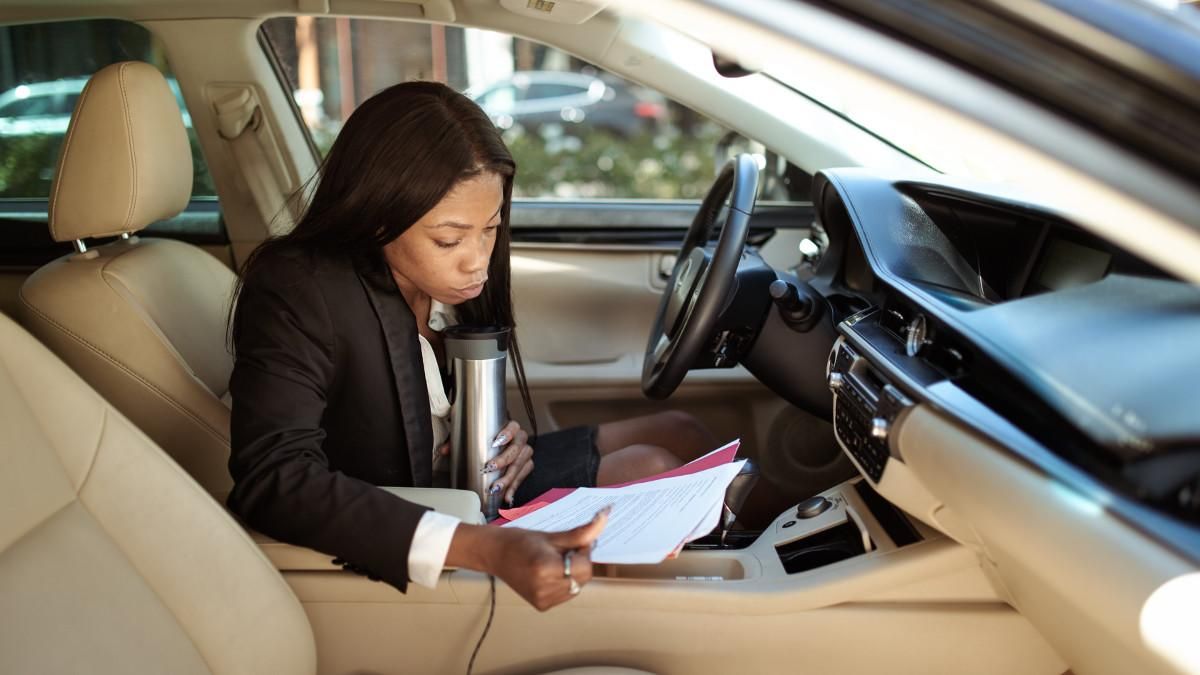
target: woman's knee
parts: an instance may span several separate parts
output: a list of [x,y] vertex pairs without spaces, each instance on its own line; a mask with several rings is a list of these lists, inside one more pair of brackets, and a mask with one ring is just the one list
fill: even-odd
[[682,465],[681,460],[666,448],[648,445],[643,447],[640,469],[644,471],[643,475],[648,476],[672,470]]
[[685,443],[698,445],[704,448],[716,441],[714,435],[700,419],[690,413],[680,410],[670,410],[658,414],[656,424],[661,424],[663,428],[671,430],[671,436],[680,440]]
[[639,444],[629,446],[602,458],[597,476],[597,483],[601,485],[626,482],[654,475],[675,469],[683,463],[669,450],[655,445]]

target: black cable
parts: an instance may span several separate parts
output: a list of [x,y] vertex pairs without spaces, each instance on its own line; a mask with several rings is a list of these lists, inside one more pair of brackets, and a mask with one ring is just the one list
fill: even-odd
[[492,625],[496,607],[496,592],[495,577],[489,574],[490,588],[490,606],[487,621],[471,656],[468,666],[467,675],[471,675],[478,654],[484,641],[488,634]]

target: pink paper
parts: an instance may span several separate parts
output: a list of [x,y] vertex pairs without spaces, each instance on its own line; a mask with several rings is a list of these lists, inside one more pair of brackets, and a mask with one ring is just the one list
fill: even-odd
[[[675,469],[644,478],[619,484],[607,485],[597,487],[613,488],[690,474],[716,467],[733,461],[740,446],[740,438],[701,457]],[[523,506],[499,511],[500,517],[490,523],[492,525],[503,525],[540,509],[572,493],[576,488],[554,488],[531,500]]]

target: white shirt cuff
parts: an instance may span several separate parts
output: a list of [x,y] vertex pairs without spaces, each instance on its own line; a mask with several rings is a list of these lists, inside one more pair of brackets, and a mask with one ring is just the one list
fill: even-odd
[[423,514],[416,528],[408,557],[408,571],[410,580],[414,583],[430,588],[435,588],[440,577],[456,527],[461,521],[457,518],[430,510]]

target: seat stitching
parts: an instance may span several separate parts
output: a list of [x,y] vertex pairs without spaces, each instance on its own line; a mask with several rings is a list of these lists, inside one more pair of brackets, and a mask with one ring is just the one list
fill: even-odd
[[104,521],[95,514],[81,496],[75,500],[82,508],[135,572],[140,579],[159,601],[164,609],[168,612],[175,621],[177,627],[193,647],[209,673],[215,672],[206,655],[179,615],[143,570],[121,544],[120,540],[109,530]]
[[127,230],[131,227],[137,202],[138,192],[137,160],[134,145],[131,116],[126,88],[125,74],[130,65],[127,61],[119,67],[118,78],[121,94],[121,106],[127,134],[127,146],[129,153],[129,164],[131,188],[131,196],[123,228]]
[[[42,417],[37,414],[29,398],[19,386],[16,386],[17,394],[26,405],[32,416],[33,423],[37,426],[42,436],[49,441],[52,437],[43,421]],[[50,446],[54,449],[55,456],[66,473],[70,476],[70,470],[63,458],[58,445],[51,441]],[[12,381],[16,382],[11,369],[4,361],[0,358],[0,368]],[[106,403],[98,394],[92,392],[94,398],[101,403]],[[91,465],[95,459],[94,452],[86,472],[90,472]],[[98,450],[100,436],[97,436],[96,446]],[[104,428],[103,421],[101,427],[101,433]],[[73,488],[77,494],[78,488]],[[79,484],[82,486],[83,480]]]
[[61,324],[29,302],[22,289],[19,295],[23,305],[38,316],[81,344],[151,390],[179,412],[198,424],[217,439],[223,442],[228,442],[221,433],[204,420],[193,413],[158,387],[130,368],[98,347]]
[[[36,522],[26,529],[18,536],[4,549],[0,553],[9,550],[14,545],[47,522],[78,499],[78,494],[83,484],[82,480],[79,487],[73,487],[74,494],[71,499]],[[52,442],[48,442],[53,452],[58,464],[69,478],[70,472],[64,461],[58,446]],[[34,413],[32,417],[34,423],[38,428],[43,438],[50,441],[50,437],[40,416]],[[25,393],[20,386],[15,386],[16,394],[23,401],[30,411],[34,412],[33,407]],[[13,375],[11,369],[4,360],[0,358],[0,369],[15,383],[16,379]],[[97,442],[97,451],[99,446],[99,436]],[[92,459],[94,463],[95,454]]]
[[64,504],[55,509],[43,517],[39,519],[17,537],[13,539],[7,547],[0,551],[1,554],[10,550],[24,539],[45,525],[63,511],[75,503],[80,501],[77,494]]
[[[189,375],[207,390],[212,391],[187,360],[174,345],[159,324],[146,308],[149,303],[145,302],[135,294],[130,287],[121,280],[118,272],[108,272],[108,267],[124,256],[133,252],[136,248],[132,246],[125,250],[105,260],[99,269],[101,281],[110,289],[115,296],[134,300],[142,311],[138,312],[142,320],[152,331],[157,332],[162,341],[183,369]],[[115,277],[126,292],[117,289],[109,280],[109,276]],[[149,242],[143,242],[137,248],[145,249]]]
[[[63,180],[62,171],[72,147],[72,141],[78,126],[77,121],[84,107],[92,87],[92,82],[90,78],[80,96],[75,113],[75,118],[71,120],[67,136],[64,142],[60,160],[56,169],[53,192],[50,202],[50,212],[57,211],[57,203]],[[54,218],[49,220],[50,232],[54,240],[58,241]]]
[[107,428],[109,413],[107,402],[103,402],[101,424],[99,432],[97,435],[95,446],[88,466],[80,481],[77,490],[77,496],[87,482],[94,467],[99,453],[104,434]]
[[[113,409],[111,405],[102,400],[103,420],[91,464],[71,499],[36,522],[18,536],[6,547],[0,550],[2,554],[74,504],[78,504],[119,552],[176,621],[178,627],[192,645],[209,672],[215,672],[206,654],[170,604],[117,539],[84,500],[81,493],[89,481],[93,469],[97,462],[108,420]],[[243,542],[249,555],[254,556],[266,567],[275,570],[274,565],[263,550],[250,536],[246,529],[215,501],[213,497],[177,464],[151,443],[148,449],[151,457],[163,462],[165,469],[180,479],[182,489],[190,491],[200,501],[208,500],[211,508],[216,507],[214,514],[219,521],[223,517],[233,537],[238,538]],[[281,573],[268,574],[284,594],[296,598],[295,593],[284,579]],[[42,315],[36,308],[29,304],[22,294],[22,302],[31,310]],[[4,360],[0,357],[0,370],[11,372]],[[61,455],[55,447],[54,454],[59,463],[65,469]],[[16,394],[27,401],[24,393],[18,386]]]

